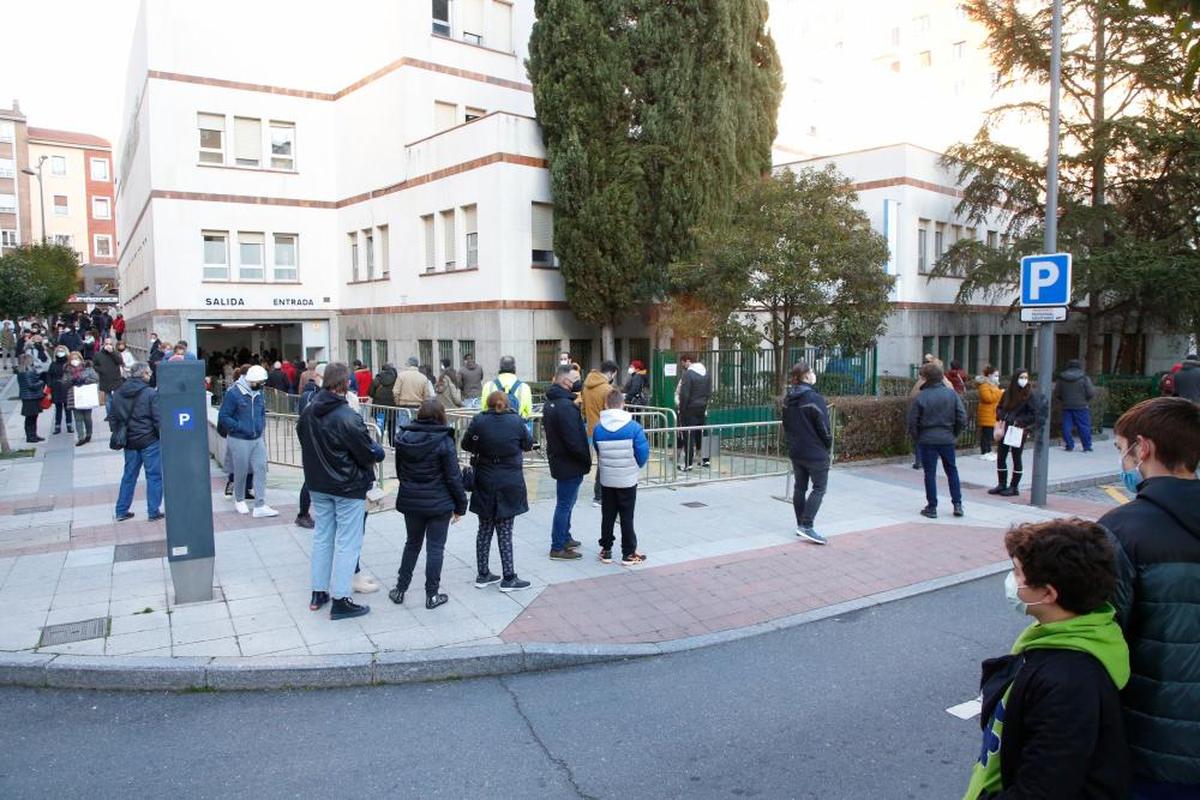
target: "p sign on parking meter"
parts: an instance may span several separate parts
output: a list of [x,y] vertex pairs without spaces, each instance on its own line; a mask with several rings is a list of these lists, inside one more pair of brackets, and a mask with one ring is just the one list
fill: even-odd
[[1072,259],[1069,253],[1048,254],[1028,256],[1021,258],[1021,307],[1039,307],[1068,306],[1070,302],[1072,283]]

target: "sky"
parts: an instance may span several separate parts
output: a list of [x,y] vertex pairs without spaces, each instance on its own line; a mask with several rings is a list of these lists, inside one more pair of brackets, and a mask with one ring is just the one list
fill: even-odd
[[19,102],[30,126],[76,131],[98,135],[109,140],[117,151],[124,100],[125,72],[140,0],[0,0],[0,107],[9,108],[15,97]]

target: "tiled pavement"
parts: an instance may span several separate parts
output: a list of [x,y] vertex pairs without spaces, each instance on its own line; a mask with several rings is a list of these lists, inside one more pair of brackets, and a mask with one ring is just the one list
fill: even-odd
[[[164,522],[145,522],[141,486],[133,507],[139,518],[119,525],[111,520],[122,456],[107,450],[107,431],[98,419],[93,443],[76,449],[64,434],[38,446],[35,458],[0,461],[0,601],[8,612],[0,623],[0,650],[98,655],[233,656],[359,653],[509,642],[654,642],[737,628],[976,569],[1003,561],[1002,532],[1010,523],[1064,514],[1100,515],[1107,505],[1054,496],[1049,512],[985,495],[992,465],[963,457],[968,517],[917,523],[923,495],[920,473],[900,464],[835,469],[818,527],[833,540],[824,549],[796,541],[782,478],[642,491],[638,499],[637,528],[649,565],[632,570],[599,563],[595,556],[599,517],[585,493],[575,511],[575,535],[585,543],[583,560],[551,563],[545,556],[553,502],[537,502],[516,524],[515,556],[518,570],[534,587],[512,595],[474,589],[474,516],[452,528],[441,581],[452,602],[432,612],[422,608],[419,564],[412,594],[419,605],[394,606],[383,594],[368,595],[369,616],[336,622],[307,610],[309,532],[292,526],[299,478],[295,470],[272,466],[267,497],[281,517],[259,521],[238,515],[220,493],[224,478],[214,472],[212,486],[216,548],[217,600],[175,606],[165,558],[113,562],[118,545],[165,539]],[[362,556],[363,569],[389,581],[405,539],[401,516],[389,510],[371,515]],[[1108,472],[1113,459],[1102,442],[1096,455],[1054,453],[1053,474],[1061,480]],[[43,626],[109,618],[106,636],[38,648]],[[23,438],[13,402],[1,405],[13,444]]]

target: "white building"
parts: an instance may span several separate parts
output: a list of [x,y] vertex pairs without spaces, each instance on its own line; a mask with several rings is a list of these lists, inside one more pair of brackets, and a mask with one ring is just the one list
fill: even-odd
[[[533,0],[438,0],[403,3],[357,0],[332,13],[321,5],[249,3],[220,0],[200,6],[180,0],[156,0],[142,4],[128,71],[126,135],[122,144],[119,190],[121,299],[135,345],[153,330],[166,339],[183,338],[207,352],[232,346],[317,358],[358,358],[374,366],[418,354],[424,362],[474,352],[489,367],[503,352],[515,355],[523,371],[548,372],[559,349],[599,355],[598,331],[577,322],[566,308],[562,279],[555,268],[548,174],[524,64],[533,17]],[[641,330],[618,330],[624,352],[650,347]]]

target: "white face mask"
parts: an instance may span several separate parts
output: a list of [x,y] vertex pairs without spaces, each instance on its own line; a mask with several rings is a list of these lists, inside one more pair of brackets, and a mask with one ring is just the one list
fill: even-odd
[[635,373],[635,370],[632,366],[628,368],[628,374],[632,375],[633,374]]
[[1006,597],[1010,604],[1016,612],[1023,615],[1027,614],[1029,606],[1045,604],[1046,601],[1040,601],[1032,603],[1028,603],[1020,599],[1018,593],[1020,589],[1029,588],[1016,583],[1015,571],[1010,571],[1006,577],[1005,582],[1005,589]]
[[1000,378],[999,373],[993,373],[988,379],[990,383],[994,385],[998,385]]
[[1017,382],[1019,387],[1024,388],[1028,385],[1029,381],[1028,377],[1020,377]]
[[73,360],[70,362],[73,367],[77,367],[82,363],[78,360]]

